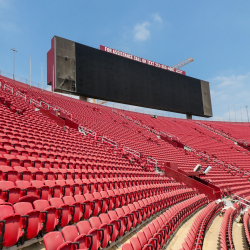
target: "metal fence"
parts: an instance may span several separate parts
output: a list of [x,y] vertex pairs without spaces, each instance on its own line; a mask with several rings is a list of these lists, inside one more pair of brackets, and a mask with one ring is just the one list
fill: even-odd
[[[15,80],[19,82],[21,82],[25,84],[30,85],[30,80],[28,79],[24,79],[26,78],[20,77],[15,75]],[[0,76],[6,77],[12,79],[13,79],[13,73],[11,73],[4,71],[0,69]],[[41,88],[41,84],[33,81],[31,81],[31,86],[32,86],[36,87]]]

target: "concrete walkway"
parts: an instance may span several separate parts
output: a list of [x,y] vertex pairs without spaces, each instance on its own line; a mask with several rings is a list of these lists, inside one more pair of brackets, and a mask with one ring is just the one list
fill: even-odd
[[234,245],[236,250],[248,250],[247,243],[245,235],[243,223],[239,223],[235,222],[233,224],[233,239]]
[[203,245],[203,249],[206,250],[215,250],[220,249],[219,242],[219,237],[220,229],[223,218],[218,215],[217,215],[210,226],[210,227],[206,234]]
[[45,250],[45,246],[44,245],[43,240],[40,242],[36,242],[38,243],[33,244],[22,249],[23,250]]
[[182,248],[182,244],[183,244],[189,230],[190,229],[193,222],[198,215],[204,208],[203,209],[199,211],[199,212],[195,214],[180,227],[177,233],[176,233],[174,238],[172,239],[168,245],[167,249],[172,250],[180,250]]

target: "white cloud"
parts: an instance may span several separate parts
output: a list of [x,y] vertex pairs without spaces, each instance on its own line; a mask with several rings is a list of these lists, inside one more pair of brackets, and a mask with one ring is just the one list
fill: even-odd
[[246,75],[242,75],[236,76],[235,75],[229,76],[220,76],[215,78],[214,80],[217,81],[222,82],[219,85],[219,87],[224,87],[230,85],[238,85],[245,81],[245,80],[249,79],[249,75],[247,73]]
[[163,21],[160,15],[158,14],[160,13],[154,13],[152,16],[154,21],[157,22],[162,23]]
[[231,121],[235,121],[235,116],[238,123],[242,120],[246,122],[247,118],[246,106],[248,106],[250,112],[250,90],[249,86],[250,82],[250,72],[241,75],[235,75],[235,74],[224,76],[218,76],[212,79],[208,80],[210,83],[212,104],[214,117],[213,116],[213,120],[225,120],[229,121],[229,116]]
[[134,39],[137,41],[144,41],[148,40],[151,36],[151,32],[159,26],[163,21],[159,13],[155,13],[151,15],[151,19],[143,22],[141,23],[137,23],[134,27],[134,31],[133,29],[134,35]]
[[135,40],[140,41],[144,41],[150,38],[150,32],[149,28],[150,24],[149,22],[146,22],[139,24],[140,23],[136,24],[136,25],[134,29],[134,36]]

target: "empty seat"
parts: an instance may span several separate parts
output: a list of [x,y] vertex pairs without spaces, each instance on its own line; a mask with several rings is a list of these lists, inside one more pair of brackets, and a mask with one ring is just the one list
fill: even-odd
[[42,216],[41,217],[43,225],[43,229],[45,232],[49,232],[53,231],[58,224],[58,219],[57,221],[58,216],[56,207],[50,205],[47,200],[36,200],[38,201],[34,201],[33,206],[34,204],[34,208],[41,212]]
[[[92,243],[93,245],[92,239],[93,239],[92,235],[80,234],[80,236],[76,226],[72,225],[71,226],[67,226],[62,229],[62,234],[65,241],[66,242],[70,241],[71,242],[78,242],[79,244],[79,249],[92,249]],[[90,228],[89,232],[91,230]]]
[[42,182],[44,181],[34,180],[32,182],[31,180],[31,185],[37,189],[37,195],[41,198],[39,199],[48,200],[50,196],[50,190],[49,186],[46,185]]
[[22,226],[22,222],[21,215],[19,214],[15,214],[11,205],[7,205],[1,204],[0,207],[0,234],[1,236],[0,240],[0,244],[1,244],[6,247],[10,247],[14,245],[20,240],[23,235]]
[[63,227],[68,225],[72,219],[72,216],[74,212],[74,210],[69,204],[65,204],[62,200],[61,198],[51,198],[49,201],[50,205],[54,207],[58,210],[57,215],[58,222],[59,226]]
[[123,221],[123,222],[126,227],[126,231],[130,231],[131,227],[132,227],[134,218],[133,214],[129,214],[125,215],[124,210],[122,208],[119,208],[115,209],[116,214],[117,212],[118,218],[119,219],[122,221]]
[[75,195],[74,197],[76,202],[78,202],[83,206],[82,211],[84,211],[84,219],[86,219],[90,218],[93,214],[93,212],[95,208],[95,202],[91,200],[86,200],[84,196],[85,195]]
[[64,242],[62,235],[60,232],[51,232],[47,234],[43,237],[43,239],[46,250],[73,250],[78,249],[79,244],[78,242],[74,242],[68,241]]
[[32,184],[28,181],[20,180],[22,181],[16,181],[16,186],[21,189],[21,192],[22,196],[29,195],[35,195],[37,194],[37,190],[36,187],[30,185]]
[[32,204],[27,202],[21,202],[13,205],[13,206],[15,213],[20,214],[22,217],[22,223],[24,232],[24,236],[28,239],[31,239],[35,237],[39,234],[43,227],[41,223],[41,215],[40,211],[33,209]]
[[88,233],[93,235],[93,240],[99,239],[99,236],[97,235],[101,234],[100,242],[100,246],[103,248],[104,248],[108,245],[111,238],[113,228],[111,225],[104,223],[106,224],[102,224],[99,218],[100,217],[91,217],[89,220],[90,226],[91,224],[92,230]]
[[83,217],[84,209],[80,202],[76,202],[74,198],[71,196],[66,196],[62,198],[65,204],[67,204],[72,208],[73,212],[72,216],[74,224],[75,223],[76,223],[82,219]]
[[1,199],[2,199],[6,202],[10,202],[12,204],[18,202],[21,197],[21,190],[18,186],[17,188],[14,183],[10,181],[0,181],[0,185]]
[[11,167],[9,166],[0,166],[0,170],[2,171],[3,179],[3,180],[10,181],[14,183],[18,180],[19,180],[19,177],[18,172]]
[[126,222],[127,222],[124,218],[124,220],[119,219],[119,218],[116,212],[114,211],[110,211],[109,210],[108,215],[110,219],[110,224],[113,224],[116,228],[118,224],[119,226],[119,236],[123,236],[126,230],[126,225],[127,227]]

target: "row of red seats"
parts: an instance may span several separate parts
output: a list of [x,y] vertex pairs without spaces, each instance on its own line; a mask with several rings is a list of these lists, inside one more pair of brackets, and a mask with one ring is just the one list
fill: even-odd
[[[11,149],[10,151],[6,150],[6,147],[2,148],[0,148],[0,164],[3,165],[12,166],[35,167],[39,168],[40,167],[51,168],[51,167],[55,168],[70,169],[101,169],[103,170],[107,168],[107,170],[110,169],[120,169],[124,167],[125,169],[129,167],[127,165],[118,167],[116,163],[111,164],[101,163],[94,163],[77,161],[69,160],[71,161],[66,160],[62,160],[58,158],[54,159],[50,158],[39,157],[33,156],[37,154],[27,155],[26,151],[21,151],[21,154],[16,154],[12,152],[16,150]],[[131,169],[130,167],[128,168],[134,171],[139,170],[138,168],[134,167]]]
[[244,230],[247,242],[248,247],[250,247],[250,238],[249,223],[250,225],[249,218],[249,210],[245,212],[243,216],[243,220]]
[[188,233],[184,243],[182,245],[182,250],[202,249],[202,247],[206,231],[213,219],[222,208],[223,208],[224,204],[223,202],[220,202],[216,204],[216,200],[207,206],[195,219]]
[[54,197],[60,198],[64,196],[80,194],[93,194],[97,192],[102,193],[107,192],[111,194],[113,193],[119,195],[126,195],[126,197],[135,196],[141,197],[147,194],[153,193],[160,192],[160,193],[178,189],[183,187],[180,185],[176,185],[173,183],[144,185],[140,185],[126,188],[114,189],[99,190],[93,190],[89,189],[94,186],[89,184],[88,180],[85,182],[79,179],[74,180],[76,181],[71,180],[65,181],[51,181],[53,180],[39,181],[35,180],[30,182],[26,181],[18,181],[15,183],[8,181],[0,181],[0,198],[6,202],[15,203],[19,201],[27,196],[38,196],[38,198],[47,200]]
[[189,199],[182,202],[172,207],[156,219],[146,227],[143,228],[141,232],[137,233],[136,237],[131,238],[129,243],[123,244],[122,250],[148,250],[157,249],[157,250],[161,249],[170,237],[181,222],[188,216],[200,207],[209,202],[207,198],[204,194],[202,194]]
[[[185,189],[149,197],[138,201],[139,202],[133,201],[129,204],[120,208],[115,206],[113,202],[117,200],[109,197],[100,197],[100,199],[91,199],[91,194],[68,196],[62,198],[53,198],[48,201],[44,200],[37,200],[33,202],[33,206],[28,202],[19,202],[13,205],[5,203],[1,200],[0,211],[0,244],[7,247],[14,245],[19,241],[23,243],[25,239],[31,239],[42,233],[50,232],[61,227],[67,226],[70,223],[76,223],[81,220],[90,218],[92,216],[96,216],[101,213],[108,211],[108,205],[116,209],[114,210],[110,210],[107,214],[113,218],[116,214],[120,219],[122,211],[126,211],[133,220],[139,223],[147,218],[154,213],[166,206],[168,206],[187,198],[191,197],[196,193],[192,190]],[[125,226],[127,227],[127,223],[123,221]]]
[[[127,163],[120,164],[116,161],[110,164],[110,161],[100,160],[91,160],[86,156],[87,159],[79,158],[75,157],[75,159],[65,159],[65,157],[61,157],[58,153],[53,155],[51,151],[46,152],[40,148],[33,149],[31,150],[26,148],[24,149],[17,146],[19,145],[15,145],[15,149],[14,147],[5,145],[1,147],[0,146],[1,162],[13,166],[18,164],[23,166],[24,162],[27,165],[35,167],[45,167],[49,168],[52,167],[56,168],[73,169],[106,169],[104,168],[111,169],[119,169],[123,168],[135,171],[141,169],[140,167],[134,164],[133,167]],[[4,143],[4,137],[0,140]],[[71,158],[70,156],[66,158]]]
[[[124,158],[118,158],[122,155],[108,154],[103,155],[103,154],[99,148],[98,152],[98,156],[97,154],[90,151],[92,147],[88,146],[87,148],[81,147],[81,150],[77,151],[73,151],[73,153],[69,153],[68,151],[59,151],[54,143],[52,148],[45,146],[46,144],[39,145],[42,143],[40,142],[28,141],[27,139],[23,139],[20,141],[15,137],[18,135],[13,135],[12,140],[10,136],[7,131],[6,134],[2,133],[0,128],[1,145],[0,150],[1,154],[21,155],[29,157],[42,158],[41,160],[45,159],[52,160],[59,160],[67,164],[74,165],[78,166],[79,164],[84,166],[87,164],[93,164],[101,167],[104,163],[105,164],[113,166],[115,164],[120,164],[125,167],[130,167],[129,161]],[[75,145],[66,145],[69,147],[73,147]],[[54,146],[58,150],[55,152]],[[139,169],[139,166],[134,166],[134,167]],[[85,153],[83,155],[83,148]]]
[[229,207],[226,211],[223,219],[220,231],[220,246],[222,250],[226,250],[229,249],[234,250],[235,248],[233,243],[232,232],[232,228],[233,222],[238,213],[238,209],[235,209],[231,207]]
[[[110,243],[115,241],[118,237],[122,237],[127,232],[138,225],[143,221],[170,205],[168,202],[165,193],[165,196],[158,197],[157,201],[144,200],[141,204],[136,202],[127,206],[123,206],[122,208],[118,208],[105,214],[105,213],[100,214],[99,217],[92,217],[87,221],[78,222],[76,226],[67,226],[62,229],[62,235],[58,232],[53,232],[44,236],[44,243],[47,250],[61,249],[66,246],[70,249],[72,242],[77,242],[76,245],[81,249],[85,249],[96,250],[107,247]],[[186,198],[180,197],[174,200],[171,205],[192,196],[191,194],[188,194]],[[57,241],[53,241],[56,237]],[[171,194],[171,192],[167,194]]]
[[152,177],[144,177],[141,175],[139,173],[137,177],[135,172],[133,175],[129,172],[123,170],[115,174],[120,176],[118,177],[110,171],[99,171],[94,177],[92,171],[88,170],[61,169],[47,168],[39,168],[27,167],[16,166],[12,167],[0,165],[0,180],[6,180],[11,181],[15,183],[18,180],[24,180],[28,181],[35,180],[68,180],[83,179],[96,180],[98,179],[102,181],[107,182],[107,180],[112,183],[115,182],[119,186],[120,181],[123,188],[129,186],[128,182],[134,182],[149,181],[153,183],[173,182],[170,179],[164,176],[156,175]]
[[[142,168],[135,165],[130,165],[115,163],[110,164],[108,163],[90,163],[88,162],[84,163],[80,162],[76,163],[71,161],[61,160],[57,158],[56,159],[50,158],[37,157],[33,155],[26,155],[22,150],[22,155],[16,154],[12,154],[9,152],[5,152],[6,148],[0,148],[0,164],[3,165],[11,166],[34,167],[38,167],[62,169],[77,169],[88,170],[96,171],[110,170],[114,170],[133,171],[133,172],[137,171],[142,172]],[[156,173],[144,173],[143,174],[152,176]]]

